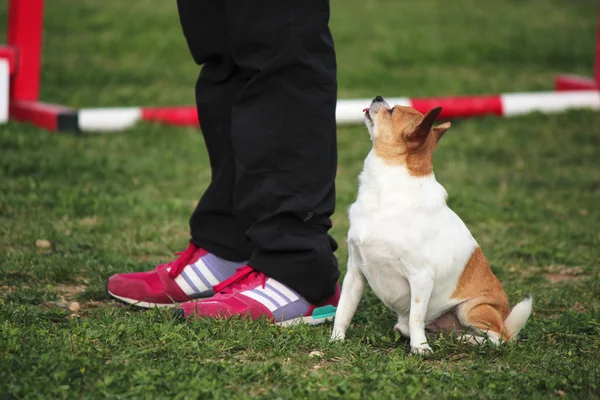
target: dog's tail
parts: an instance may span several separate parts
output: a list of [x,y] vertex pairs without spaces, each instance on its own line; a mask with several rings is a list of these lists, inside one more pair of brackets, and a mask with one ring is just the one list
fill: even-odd
[[516,340],[518,335],[521,330],[525,325],[532,312],[533,301],[532,297],[528,297],[527,299],[523,300],[517,304],[513,307],[510,313],[504,322],[505,328],[507,333],[510,340]]

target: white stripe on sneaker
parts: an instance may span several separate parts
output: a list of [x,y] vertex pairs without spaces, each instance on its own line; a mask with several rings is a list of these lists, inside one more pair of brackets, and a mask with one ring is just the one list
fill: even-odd
[[184,277],[181,274],[175,278],[175,281],[179,286],[184,293],[189,296],[193,296],[196,292],[186,281]]
[[266,298],[258,294],[251,291],[251,290],[247,290],[240,293],[241,294],[253,299],[258,302],[262,304],[266,307],[272,312],[279,308],[279,307],[272,302]]
[[194,289],[195,288],[194,292],[197,294],[202,293],[210,289],[197,274],[191,265],[187,265],[183,270],[180,276],[182,276],[186,275],[190,280],[193,284]]
[[293,302],[299,299],[299,296],[282,284],[275,280],[271,278],[269,278],[266,282],[266,284],[268,284],[278,291],[290,300],[290,302]]
[[199,259],[195,264],[198,269],[200,272],[209,283],[213,286],[214,286],[220,283],[219,281],[201,259]]
[[271,298],[275,301],[282,307],[288,304],[289,302],[281,296],[274,291],[268,288],[269,287],[261,288],[263,287],[259,287],[254,290],[260,291],[260,292],[265,294]]

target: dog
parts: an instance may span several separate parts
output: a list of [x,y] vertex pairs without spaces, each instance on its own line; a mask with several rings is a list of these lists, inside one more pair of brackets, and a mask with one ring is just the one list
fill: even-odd
[[331,340],[342,340],[354,314],[367,282],[382,302],[399,316],[395,328],[403,335],[409,338],[412,353],[424,354],[432,352],[427,340],[425,329],[434,333],[453,332],[469,343],[482,344],[486,339],[495,344],[515,339],[531,314],[533,301],[531,297],[520,302],[511,310],[503,286],[491,270],[484,254],[464,223],[446,204],[447,192],[436,180],[433,171],[432,156],[440,139],[451,126],[449,122],[433,127],[435,120],[441,111],[441,107],[432,109],[424,115],[411,107],[399,106],[391,107],[378,95],[364,111],[364,119],[374,146],[365,160],[356,201],[349,209],[350,228],[348,234],[348,266],[335,319]]

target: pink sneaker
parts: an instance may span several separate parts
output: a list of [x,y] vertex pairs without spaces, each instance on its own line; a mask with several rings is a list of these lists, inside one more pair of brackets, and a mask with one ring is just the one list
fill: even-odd
[[233,276],[214,287],[215,294],[212,298],[188,302],[180,305],[176,312],[179,316],[188,317],[196,316],[201,317],[226,318],[237,316],[247,317],[254,320],[265,316],[274,323],[284,326],[302,322],[312,324],[320,324],[327,320],[333,320],[340,295],[339,284],[336,284],[336,291],[334,295],[318,306],[310,303],[297,293],[281,283],[246,265],[238,269]]
[[180,257],[167,264],[158,265],[153,271],[112,275],[108,281],[107,290],[110,295],[126,303],[146,308],[159,307],[173,307],[179,303],[202,297],[209,297],[214,294],[213,287],[233,275],[237,269],[245,263],[227,261],[191,244],[183,253],[176,253]]

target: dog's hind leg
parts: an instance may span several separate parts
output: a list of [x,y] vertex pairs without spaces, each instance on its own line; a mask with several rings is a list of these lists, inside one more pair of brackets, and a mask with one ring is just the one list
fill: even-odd
[[395,329],[400,332],[403,336],[408,337],[410,337],[409,322],[409,318],[406,316],[402,315],[398,315],[398,321],[394,328]]
[[347,272],[343,282],[341,294],[334,321],[334,325],[331,340],[344,340],[346,331],[355,312],[365,288],[366,280],[361,270],[360,266],[363,261],[355,246],[349,241],[348,246],[349,254]]
[[483,336],[468,334],[457,336],[458,339],[472,345],[481,345],[488,341],[495,345],[499,345],[500,343],[499,339],[494,332],[489,332],[489,335]]
[[[504,323],[504,318],[498,310],[490,304],[486,303],[481,303],[471,306],[470,302],[466,302],[458,306],[458,315],[462,325],[468,328],[475,329],[480,332],[487,334],[487,339],[493,343],[498,344],[501,338],[507,340],[508,338]],[[466,341],[475,345],[482,343],[477,339],[474,344],[472,339],[479,336],[468,337]]]

